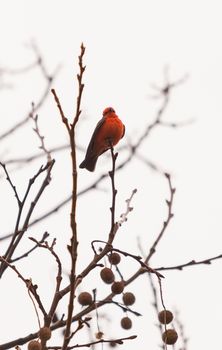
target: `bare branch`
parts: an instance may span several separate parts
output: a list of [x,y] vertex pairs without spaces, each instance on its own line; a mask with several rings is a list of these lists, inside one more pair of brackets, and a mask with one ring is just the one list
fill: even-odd
[[41,135],[40,130],[38,124],[38,114],[34,115],[34,103],[32,103],[32,112],[30,113],[30,117],[33,121],[35,126],[33,129],[36,134],[37,135],[39,139],[41,144],[39,148],[46,154],[47,158],[47,162],[49,163],[52,159],[51,155],[47,148],[46,147],[44,139],[44,136]]
[[188,339],[185,334],[184,330],[184,326],[180,320],[179,317],[179,312],[177,311],[174,312],[175,315],[174,320],[179,330],[179,338],[181,339],[182,343],[182,348],[179,349],[182,350],[188,350],[187,343],[188,343]]
[[68,132],[70,132],[70,128],[68,123],[68,119],[66,118],[64,113],[60,102],[59,97],[58,97],[56,92],[55,89],[51,89],[51,91],[53,95],[57,106],[61,117],[62,118],[62,122],[64,123],[66,127]]
[[81,100],[84,87],[84,84],[82,83],[84,71],[85,71],[86,66],[83,66],[83,57],[85,53],[85,48],[82,42],[81,47],[81,51],[79,57],[79,69],[80,71],[78,75],[77,73],[77,78],[79,87],[78,88],[79,92],[77,98],[76,110],[74,120],[72,125],[70,126],[74,129],[76,124],[77,124],[79,117],[81,113],[81,109],[80,108],[81,104]]
[[15,196],[17,200],[18,205],[19,209],[21,205],[21,201],[20,199],[15,185],[13,184],[11,179],[7,170],[6,165],[1,162],[0,163],[0,164],[2,167],[6,175],[6,179],[7,179],[10,185],[13,190]]
[[112,204],[110,209],[111,213],[111,232],[112,232],[115,222],[115,207],[117,191],[115,187],[115,165],[118,154],[119,153],[115,153],[114,155],[114,151],[112,143],[110,141],[110,146],[112,161],[112,169],[113,170],[109,171],[109,175],[111,180],[112,192]]
[[28,257],[30,253],[34,251],[39,245],[37,245],[40,243],[40,244],[44,242],[49,235],[47,232],[45,232],[42,237],[40,241],[39,242],[38,240],[38,244],[36,244],[35,246],[23,254],[16,258],[12,259],[11,258],[11,263],[13,263],[24,258],[24,257]]
[[[92,342],[83,344],[75,344],[77,345],[67,347],[68,350],[75,349],[73,348],[88,347],[92,347],[90,346],[95,345],[101,343],[112,343],[110,342],[117,344],[123,344],[123,341],[128,340],[132,340],[136,338],[137,336],[135,335],[134,335],[127,337],[123,338],[113,339],[108,340],[102,339]],[[50,347],[49,345],[48,349],[52,349],[57,350],[61,349],[61,346],[56,346]]]
[[[51,76],[47,74],[47,78],[45,90],[43,92],[38,101],[35,105],[34,112],[38,112],[36,111],[42,106],[46,99],[49,93],[50,89],[51,86],[57,74],[58,68],[56,68],[56,69],[52,75]],[[20,128],[26,124],[29,120],[30,112],[32,112],[32,110],[28,112],[25,117],[6,131],[1,134],[0,137],[0,141],[11,135]],[[42,59],[38,61],[39,67],[40,65],[40,69],[42,72]]]
[[59,293],[60,291],[60,287],[62,280],[62,264],[58,254],[55,253],[54,249],[55,243],[56,245],[56,241],[55,238],[50,246],[49,246],[47,242],[42,243],[38,242],[35,238],[29,237],[32,241],[36,243],[40,248],[46,249],[52,254],[56,261],[58,268],[58,270],[56,278],[56,285],[54,294],[51,305],[49,311],[47,315],[45,315],[45,321],[44,326],[49,328],[52,321],[54,315],[59,302],[61,298]]
[[17,269],[14,265],[10,264],[7,260],[0,256],[0,261],[2,262],[13,270],[17,275],[25,284],[29,291],[31,292],[35,299],[38,304],[39,308],[42,312],[44,316],[46,316],[46,312],[44,307],[38,294],[37,291],[38,286],[37,285],[33,285],[31,280],[29,279],[25,279],[22,275]]
[[126,210],[126,211],[120,215],[120,220],[119,218],[118,225],[121,226],[126,220],[127,222],[127,217],[129,213],[133,210],[133,207],[130,206],[131,202],[133,198],[133,197],[137,191],[137,189],[134,189],[132,192],[132,193],[129,199],[126,199],[126,205],[127,203]]
[[74,306],[74,301],[75,291],[77,286],[81,281],[75,276],[76,272],[77,250],[78,244],[76,224],[76,211],[77,189],[77,178],[76,155],[75,132],[75,127],[79,119],[81,112],[80,105],[81,107],[81,99],[84,86],[82,82],[85,69],[83,65],[83,57],[85,52],[85,48],[83,44],[81,46],[81,51],[79,57],[79,68],[80,72],[77,74],[78,86],[78,90],[76,110],[74,118],[73,123],[69,125],[68,119],[66,118],[62,108],[61,104],[57,95],[54,89],[51,90],[58,108],[63,123],[64,123],[68,133],[69,137],[71,153],[72,173],[72,190],[71,205],[70,222],[70,226],[72,231],[72,235],[70,245],[68,246],[68,250],[70,254],[71,260],[70,283],[69,299],[68,308],[68,313],[65,331],[64,334],[64,340],[62,350],[66,350],[70,340],[72,317]]
[[[136,155],[137,151],[143,142],[156,127],[160,126],[160,122],[167,107],[172,89],[176,86],[177,82],[168,84],[168,88],[164,87],[162,93],[163,101],[161,106],[157,112],[152,123],[147,125],[145,130],[134,144],[128,145],[130,146],[129,150],[129,154],[125,160],[118,165],[115,169],[116,172],[124,168],[133,158]],[[61,208],[65,205],[71,200],[72,196],[69,196],[49,211],[29,224],[33,225],[43,220],[49,216],[57,212]],[[83,190],[79,191],[78,196],[84,194],[93,189],[96,189],[99,183],[103,181],[110,174],[104,173],[97,178],[92,184],[86,187]],[[64,114],[63,110],[62,110],[60,102],[54,90],[52,90],[55,100],[58,106],[59,111],[63,121],[66,125],[66,128],[69,128],[68,121]],[[11,235],[6,233],[0,240],[7,239]],[[183,80],[182,78],[181,84]]]
[[130,253],[116,248],[112,248],[112,251],[115,251],[125,256],[128,256],[137,261],[141,266],[144,270],[144,272],[146,271],[150,273],[154,273],[158,278],[164,278],[164,276],[158,273],[157,270],[152,268],[148,266],[146,261],[144,262],[142,261],[142,257],[131,254]]
[[156,248],[158,244],[166,230],[170,222],[173,217],[172,208],[175,191],[175,188],[173,188],[171,182],[171,178],[169,174],[165,174],[166,177],[168,181],[170,192],[170,199],[166,201],[168,209],[168,213],[166,221],[164,221],[163,226],[158,236],[154,242],[147,257],[146,257],[145,261],[147,264],[150,260],[152,256],[156,251]]
[[222,258],[222,254],[220,254],[220,255],[202,260],[198,261],[194,260],[192,260],[187,263],[182,264],[174,266],[166,267],[160,267],[155,270],[161,271],[174,270],[180,270],[180,271],[187,267],[201,265],[210,265],[212,261],[217,260]]
[[[14,233],[12,237],[12,239],[4,256],[5,259],[10,262],[13,254],[24,234],[27,230],[29,226],[29,221],[36,205],[46,187],[47,187],[50,181],[51,177],[51,171],[53,166],[55,162],[53,159],[50,163],[47,163],[45,167],[41,167],[35,176],[29,180],[29,184],[28,184],[26,192],[20,206],[17,219],[16,221],[16,225]],[[22,227],[19,231],[19,225],[22,212],[23,208],[29,192],[33,184],[38,176],[44,171],[48,171],[43,181],[41,186],[34,199],[31,203]],[[0,267],[0,275],[1,277],[3,273],[7,267],[3,262]]]

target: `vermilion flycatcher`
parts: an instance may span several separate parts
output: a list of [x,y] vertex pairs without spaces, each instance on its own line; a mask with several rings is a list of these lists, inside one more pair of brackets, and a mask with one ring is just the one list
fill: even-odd
[[125,126],[119,118],[115,113],[114,109],[111,107],[107,107],[103,112],[103,117],[98,123],[94,131],[90,141],[87,149],[85,158],[79,167],[81,168],[85,168],[91,172],[95,170],[96,163],[99,156],[103,153],[110,149],[110,145],[115,146],[124,135],[125,131]]

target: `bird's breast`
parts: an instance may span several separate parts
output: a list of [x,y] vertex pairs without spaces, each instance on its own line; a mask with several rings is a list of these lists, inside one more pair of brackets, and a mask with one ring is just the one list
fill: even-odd
[[116,116],[110,116],[105,118],[95,137],[95,140],[93,146],[93,153],[98,154],[100,154],[110,148],[110,141],[114,147],[119,141],[122,137],[124,132],[124,126],[120,119]]
[[106,143],[108,139],[109,140],[111,141],[113,145],[116,145],[123,135],[124,127],[120,119],[116,117],[109,117],[111,118],[107,118],[106,122],[104,124],[104,140]]

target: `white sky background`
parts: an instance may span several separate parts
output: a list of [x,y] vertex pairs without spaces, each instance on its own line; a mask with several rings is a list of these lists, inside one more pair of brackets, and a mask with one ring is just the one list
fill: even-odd
[[[222,116],[221,95],[222,65],[221,37],[222,29],[220,1],[82,1],[1,1],[0,38],[1,48],[0,67],[19,68],[33,61],[34,54],[27,46],[32,40],[36,42],[50,72],[60,63],[61,68],[54,85],[61,99],[65,112],[71,116],[75,107],[77,59],[81,42],[86,46],[85,60],[87,67],[84,78],[85,86],[82,105],[83,115],[78,127],[78,143],[86,148],[90,136],[105,107],[112,105],[125,124],[127,132],[122,144],[139,136],[147,124],[152,121],[162,101],[150,99],[154,92],[150,84],[162,85],[164,66],[169,65],[169,75],[173,82],[188,73],[189,79],[173,92],[169,108],[164,116],[166,121],[181,122],[193,119],[192,124],[174,130],[167,128],[157,128],[141,149],[141,154],[172,174],[172,181],[177,190],[173,209],[175,217],[151,262],[152,267],[176,265],[194,259],[199,260],[221,254],[221,138]],[[218,260],[209,266],[198,266],[179,272],[166,272],[163,287],[166,307],[180,310],[180,319],[185,328],[189,350],[218,348],[221,336],[221,289],[220,274],[222,261]],[[125,199],[129,197],[133,188],[138,188],[133,204],[134,210],[118,234],[115,245],[138,255],[137,239],[139,235],[144,249],[150,246],[158,233],[166,216],[165,200],[169,194],[166,179],[148,169],[143,163],[134,160],[124,171],[116,174],[117,198],[117,215],[125,210]],[[122,348],[149,347],[157,350],[160,341],[152,304],[152,294],[146,278],[142,277],[126,290],[134,290],[137,298],[136,310],[144,314],[143,318],[133,317],[134,327],[129,333],[121,329],[118,324],[122,313],[113,306],[100,311],[111,313],[116,321],[104,327],[105,338],[138,334],[137,340],[125,343]],[[37,321],[30,301],[24,287],[11,272],[7,271],[1,285],[0,309],[5,318],[1,328],[0,343],[11,339],[12,332],[16,337],[24,336],[37,329]],[[84,267],[90,257],[90,240],[95,239],[106,239],[110,221],[109,207],[111,202],[110,184],[108,180],[99,186],[103,191],[90,193],[80,198],[78,204],[78,226],[81,261],[78,268]],[[5,81],[13,83],[13,88],[0,91],[1,133],[25,115],[32,101],[37,101],[43,87],[42,80],[37,70],[18,77],[6,76]],[[70,193],[69,153],[57,154],[52,183],[45,193],[36,212],[36,217]],[[48,291],[53,292],[54,264],[46,254],[40,260],[41,252],[19,264],[24,275],[40,285],[40,292],[45,293],[45,302],[50,301]],[[59,214],[31,229],[28,234],[39,238],[45,230],[57,237],[57,249],[60,254],[64,253],[64,265],[67,270],[69,259],[65,249],[70,236],[69,225],[69,208],[67,205]],[[39,114],[40,129],[49,146],[63,144],[67,138],[65,129],[60,120],[53,98],[50,96]],[[12,157],[28,155],[36,152],[39,142],[32,130],[30,124],[0,145],[0,156],[3,161]],[[16,204],[8,184],[1,180],[0,184],[1,232],[6,233],[14,226]],[[83,170],[79,171],[79,189],[83,188],[95,180],[101,173],[110,169],[109,159],[103,156],[99,159],[96,172],[92,174]],[[43,162],[39,160],[29,167],[13,173],[13,179],[22,193],[29,178]],[[127,276],[137,267],[127,259],[123,268]],[[83,282],[82,289],[96,287],[94,279]],[[98,288],[101,297],[109,290]],[[27,238],[20,252],[30,245]],[[117,163],[125,157],[120,151]],[[84,154],[78,153],[78,163],[82,160]]]

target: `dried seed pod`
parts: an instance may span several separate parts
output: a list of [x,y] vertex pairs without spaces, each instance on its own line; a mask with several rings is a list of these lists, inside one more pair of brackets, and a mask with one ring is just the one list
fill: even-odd
[[28,345],[28,350],[41,350],[41,346],[40,342],[36,340],[33,340],[29,342]]
[[131,328],[132,326],[132,322],[130,318],[129,317],[125,317],[121,319],[121,324],[122,328],[127,330]]
[[115,278],[113,271],[109,268],[105,267],[106,268],[103,268],[100,272],[101,279],[106,283],[109,284],[113,283],[113,282]]
[[80,293],[78,297],[78,301],[82,306],[86,306],[92,304],[93,300],[92,299],[92,295],[90,293],[86,292],[81,292],[83,293]]
[[97,340],[98,338],[99,340],[103,338],[104,333],[100,331],[95,334]]
[[173,329],[169,329],[165,331],[162,335],[162,339],[166,344],[171,345],[175,344],[178,338],[178,336],[177,332]]
[[160,313],[159,311],[158,318],[160,322],[160,323],[165,324],[169,324],[173,319],[173,313],[171,311],[167,310],[162,310]]
[[40,339],[46,341],[50,339],[51,337],[51,329],[48,327],[42,327],[41,329],[40,327],[39,335]]
[[117,346],[117,343],[114,341],[110,341],[109,346],[112,347],[112,348]]
[[122,281],[116,281],[115,283],[114,281],[111,287],[112,292],[115,294],[121,294],[123,292],[124,288],[124,282]]
[[108,258],[110,263],[113,265],[116,265],[120,263],[121,259],[120,253],[119,255],[117,252],[112,252],[109,256]]
[[123,299],[123,303],[127,306],[133,305],[135,301],[135,296],[134,294],[130,292],[126,292],[125,294],[124,292],[122,299]]

